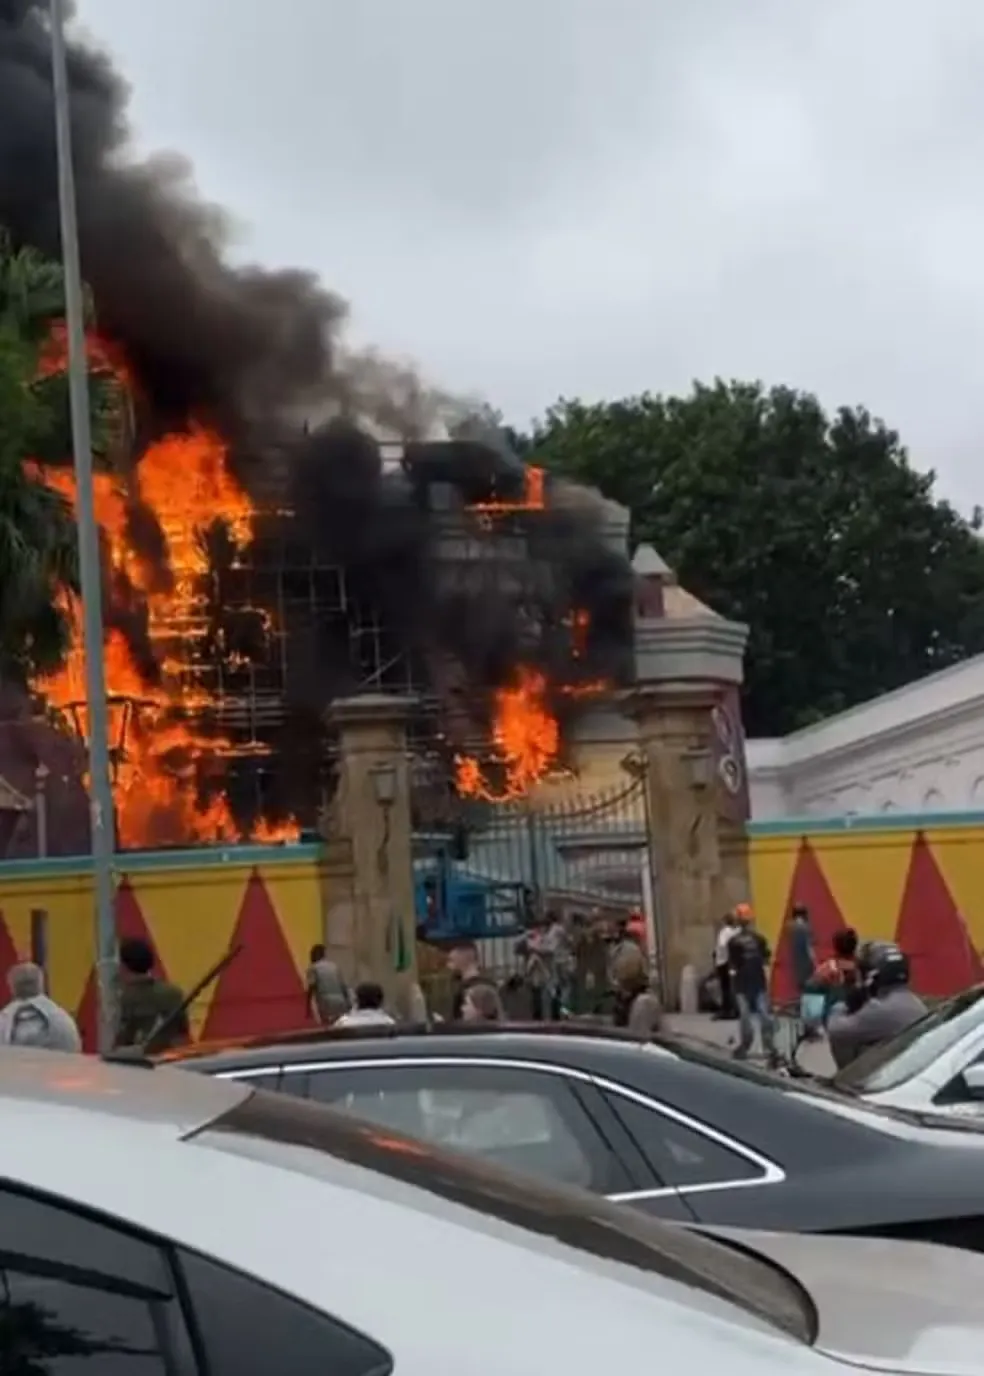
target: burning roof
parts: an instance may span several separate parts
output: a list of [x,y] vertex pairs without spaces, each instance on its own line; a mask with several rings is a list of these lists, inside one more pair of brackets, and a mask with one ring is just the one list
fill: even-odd
[[[380,628],[390,655],[406,657],[444,706],[446,749],[458,758],[458,786],[491,797],[516,796],[556,758],[564,713],[627,669],[632,580],[624,549],[612,548],[601,500],[523,464],[494,436],[432,439],[444,400],[407,371],[373,356],[347,357],[338,343],[345,305],[307,272],[234,267],[225,259],[220,217],[194,193],[186,167],[173,158],[139,161],[129,151],[125,83],[106,57],[76,40],[69,57],[82,259],[97,311],[91,362],[119,377],[128,441],[116,463],[97,474],[97,511],[104,534],[108,681],[115,709],[121,840],[132,845],[273,835],[292,824],[288,782],[310,750],[328,698],[360,689],[366,672],[353,651],[353,611]],[[45,4],[38,0],[0,0],[0,219],[18,241],[58,255],[54,126]],[[228,702],[256,693],[276,659],[280,676],[269,692],[280,701],[271,729],[233,725]],[[49,703],[71,711],[84,731],[84,689],[78,655],[53,680],[37,686]],[[230,762],[252,752],[286,785],[262,796],[230,781]],[[338,595],[303,596],[304,571],[337,571]],[[71,496],[69,466],[43,476]],[[57,331],[45,366],[60,367]],[[401,436],[400,454],[372,434]],[[301,426],[299,416],[330,417],[325,424]]]

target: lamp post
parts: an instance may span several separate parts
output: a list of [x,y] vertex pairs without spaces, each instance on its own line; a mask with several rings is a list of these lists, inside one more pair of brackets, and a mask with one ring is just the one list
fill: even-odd
[[114,987],[116,944],[113,879],[114,815],[110,771],[108,714],[103,646],[103,624],[99,534],[95,517],[88,371],[73,162],[69,93],[64,30],[64,0],[50,0],[51,52],[57,153],[58,187],[68,349],[68,374],[75,475],[84,646],[90,785],[90,827],[95,897],[95,944],[99,997],[99,1047],[102,1052],[111,1048],[115,1036]]
[[49,768],[41,761],[35,769],[35,800],[34,804],[36,829],[36,852],[39,859],[47,859],[48,849],[47,783],[50,773]]

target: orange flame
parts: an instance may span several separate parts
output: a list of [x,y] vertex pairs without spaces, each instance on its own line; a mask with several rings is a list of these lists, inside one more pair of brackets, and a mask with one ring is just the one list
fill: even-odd
[[[240,839],[222,789],[202,790],[231,743],[197,730],[188,712],[210,702],[195,680],[192,651],[207,632],[204,579],[209,567],[202,537],[217,519],[225,522],[236,548],[243,549],[252,536],[253,509],[248,497],[228,472],[224,441],[206,429],[193,425],[188,431],[163,438],[145,450],[128,483],[104,472],[94,475],[95,514],[106,541],[109,562],[146,600],[149,633],[162,681],[149,686],[133,658],[127,639],[116,629],[108,629],[103,645],[119,842],[123,847]],[[53,708],[65,714],[81,737],[88,733],[81,608],[75,598],[62,602],[73,629],[73,647],[62,670],[34,686]],[[173,585],[164,589],[141,553],[131,527],[131,515],[141,507],[153,511],[163,537]],[[32,464],[33,471],[74,505],[76,496],[74,474],[65,468],[40,471]],[[55,328],[40,371],[50,374],[64,366],[64,329]],[[108,346],[90,338],[91,361],[125,379],[125,371]],[[298,827],[292,819],[280,826],[263,822],[256,837],[266,841],[295,839]]]
[[559,727],[546,702],[546,679],[541,673],[521,667],[515,686],[498,690],[495,697],[495,714],[492,734],[497,762],[503,773],[503,785],[498,790],[490,783],[477,760],[469,755],[455,758],[457,791],[464,796],[479,797],[496,803],[524,796],[555,765],[560,742]]
[[524,492],[522,498],[510,501],[489,501],[469,504],[468,509],[473,512],[492,515],[526,511],[542,511],[545,507],[545,473],[542,467],[526,466],[524,477]]
[[[94,373],[111,373],[122,384],[129,385],[129,371],[121,354],[108,342],[93,332],[88,332],[86,338],[86,352],[90,371]],[[52,376],[65,370],[68,348],[67,327],[63,321],[57,321],[52,325],[38,362],[38,375],[43,378]]]

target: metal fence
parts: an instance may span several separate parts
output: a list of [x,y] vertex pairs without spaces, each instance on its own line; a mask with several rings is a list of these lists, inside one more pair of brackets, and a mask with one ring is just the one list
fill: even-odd
[[[659,946],[652,900],[644,789],[640,780],[590,793],[572,792],[556,801],[533,795],[518,802],[480,803],[447,794],[442,816],[432,806],[428,826],[419,823],[414,835],[415,904],[419,940],[438,949],[462,937],[475,941],[484,967],[508,989],[521,965],[516,949],[520,936],[538,921],[552,915],[562,916],[576,937],[584,966],[594,966],[590,979],[585,971],[580,984],[589,983],[601,998],[600,982],[605,977],[608,937],[619,919],[640,913],[647,930],[650,953]],[[575,991],[580,1012],[592,1012],[597,999]],[[442,1001],[439,972],[428,970],[438,1007]]]
[[644,794],[640,781],[632,781],[625,786],[545,804],[531,797],[518,803],[489,804],[458,800],[441,825],[417,826],[413,839],[418,918],[435,940],[463,934],[480,941],[513,936],[547,913],[617,915],[651,910]]

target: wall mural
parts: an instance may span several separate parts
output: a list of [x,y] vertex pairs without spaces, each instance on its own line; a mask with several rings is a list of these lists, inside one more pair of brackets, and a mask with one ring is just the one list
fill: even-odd
[[786,920],[794,902],[807,905],[820,954],[829,954],[835,930],[854,926],[862,939],[895,939],[911,959],[914,986],[926,995],[949,995],[984,979],[984,888],[979,881],[984,865],[984,816],[979,822],[935,827],[891,826],[875,821],[838,830],[793,834],[780,825],[756,824],[751,827],[750,861],[753,895],[759,924],[774,949],[773,994],[782,1001],[795,995],[789,958]]

